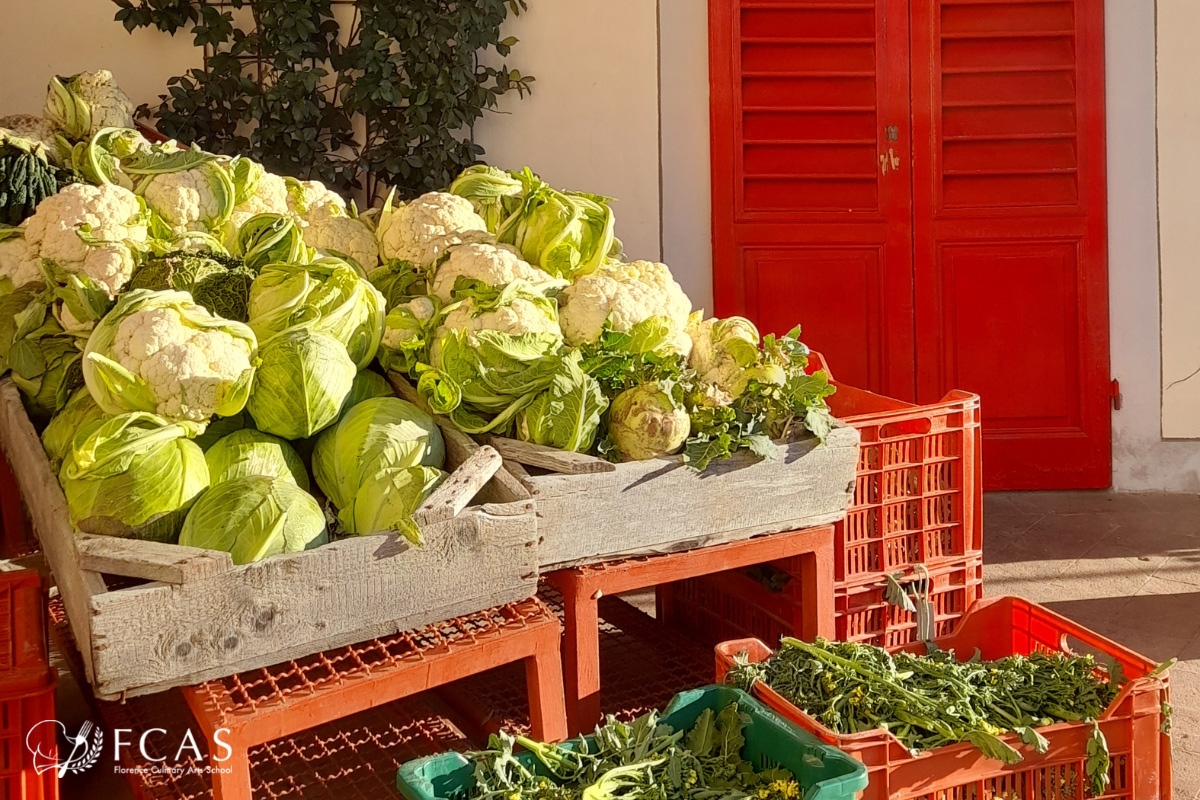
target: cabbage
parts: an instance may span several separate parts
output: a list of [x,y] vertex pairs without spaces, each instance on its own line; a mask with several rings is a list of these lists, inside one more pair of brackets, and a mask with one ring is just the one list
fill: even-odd
[[349,392],[343,402],[340,416],[342,416],[353,407],[366,400],[379,397],[395,397],[395,392],[386,378],[372,370],[362,370],[356,374]]
[[232,247],[233,255],[242,258],[247,266],[256,271],[271,263],[305,263],[312,259],[312,251],[304,245],[301,229],[289,216],[271,213],[262,213],[251,217],[243,223],[237,231]]
[[500,242],[515,245],[524,260],[555,276],[569,279],[594,271],[609,255],[620,251],[614,232],[614,217],[608,205],[610,198],[582,193],[558,191],[546,184],[526,167],[523,172],[511,174],[523,184],[523,195],[520,207],[499,225],[496,235]]
[[289,478],[307,492],[309,485],[309,478],[303,462],[293,447],[283,439],[252,429],[244,429],[230,434],[220,439],[205,452],[205,459],[209,469],[211,485],[215,485],[248,475],[258,475],[275,478]]
[[395,397],[381,397],[363,401],[351,408],[339,422],[319,437],[313,455],[313,475],[319,487],[340,511],[349,507],[366,479],[385,470],[418,466],[441,467],[446,456],[441,433],[432,417],[413,404]]
[[346,397],[350,392],[357,369],[339,340],[301,325],[276,335],[265,342],[259,349],[260,364],[247,408],[258,429],[288,439],[297,439],[310,436],[336,420]]
[[289,478],[274,478],[258,475],[246,475],[214,486],[203,495],[187,515],[179,540],[180,545],[230,552],[234,564],[247,564],[281,553],[292,553],[321,546],[329,541],[325,518],[318,502]]
[[427,282],[425,273],[418,269],[409,261],[393,259],[383,265],[372,270],[367,275],[368,279],[381,293],[385,299],[385,305],[388,310],[415,297],[427,294]]
[[382,337],[385,301],[379,291],[350,265],[341,259],[326,257],[308,265],[277,263],[265,266],[251,286],[248,309],[251,327],[262,340],[296,325],[308,325],[341,341],[359,370],[368,365],[374,357]]
[[622,392],[613,401],[609,417],[609,436],[620,455],[627,460],[645,460],[678,452],[683,446],[690,432],[690,418],[684,406],[675,399],[671,387],[655,382],[642,384]]
[[555,375],[549,387],[536,396],[516,417],[516,433],[519,439],[537,444],[575,452],[586,452],[591,448],[608,402],[596,380],[581,369],[579,351],[573,351],[571,357],[564,359],[562,368]]
[[234,432],[249,427],[246,413],[243,411],[229,417],[215,417],[210,420],[206,429],[201,435],[197,436],[194,440],[205,452],[220,439]]
[[[64,407],[73,391],[83,385],[81,341],[71,334],[45,336],[38,340],[26,339],[10,352],[13,381],[25,396],[27,409],[34,421],[44,421]],[[25,360],[25,355],[32,356],[30,361]]]
[[193,252],[180,250],[150,259],[133,274],[127,289],[182,290],[190,292],[195,302],[221,318],[243,322],[247,321],[247,304],[250,290],[255,274],[240,259],[214,252]]
[[82,532],[174,543],[188,509],[209,484],[209,473],[201,448],[189,439],[203,430],[203,424],[187,421],[173,423],[146,412],[131,412],[87,424],[77,432],[59,473],[72,524]]
[[69,451],[76,432],[89,423],[104,419],[107,415],[102,411],[84,386],[75,390],[65,405],[48,423],[41,436],[43,447],[56,470]]
[[442,470],[430,467],[386,468],[365,478],[352,499],[352,503],[339,511],[338,519],[346,533],[362,535],[381,532],[398,532],[417,545],[424,544],[419,528],[412,520],[412,515],[447,476]]

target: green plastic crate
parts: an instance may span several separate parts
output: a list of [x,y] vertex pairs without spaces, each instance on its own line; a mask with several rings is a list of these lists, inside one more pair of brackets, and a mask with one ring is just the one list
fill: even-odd
[[[664,711],[660,721],[677,729],[689,730],[705,709],[719,710],[734,701],[752,720],[745,730],[746,745],[742,755],[758,769],[781,767],[792,772],[806,789],[802,800],[851,800],[867,786],[867,771],[862,763],[795,726],[743,691],[715,685],[682,692],[675,696]],[[407,800],[467,800],[474,779],[472,766],[461,753],[447,753],[415,760],[402,766],[398,773],[397,786]],[[517,756],[526,766],[538,764],[530,753],[522,753]],[[818,759],[805,760],[811,754]]]

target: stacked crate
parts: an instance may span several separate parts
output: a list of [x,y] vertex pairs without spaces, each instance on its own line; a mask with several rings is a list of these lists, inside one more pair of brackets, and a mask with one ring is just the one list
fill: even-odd
[[[948,634],[974,600],[982,596],[982,501],[980,475],[980,398],[967,392],[953,391],[936,404],[913,405],[840,384],[829,402],[836,417],[859,430],[861,442],[853,500],[845,521],[835,524],[835,599],[837,636],[841,639],[894,647],[918,639],[918,615],[899,604],[896,590],[888,591],[889,575],[915,606],[926,604],[932,635]],[[785,560],[753,568],[678,582],[660,596],[660,613],[669,625],[707,644],[748,637],[774,642],[799,630],[803,592],[796,563]]]
[[49,664],[45,585],[39,573],[28,570],[11,568],[7,562],[0,562],[0,800],[58,800],[57,771],[52,768],[57,749],[57,727],[54,723],[56,674]]

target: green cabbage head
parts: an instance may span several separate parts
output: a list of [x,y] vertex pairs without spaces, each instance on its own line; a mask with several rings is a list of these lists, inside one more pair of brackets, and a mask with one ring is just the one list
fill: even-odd
[[690,432],[690,418],[684,406],[675,400],[670,387],[651,381],[626,390],[613,399],[609,421],[609,435],[618,452],[625,460],[645,460],[678,452],[683,446]]
[[418,527],[412,519],[412,515],[448,475],[438,468],[417,466],[406,468],[388,468],[366,477],[349,505],[339,511],[338,518],[347,534],[363,535],[384,532],[397,532],[415,544],[423,544],[423,538]]
[[343,403],[340,416],[363,401],[379,397],[394,397],[395,393],[390,383],[382,375],[368,368],[357,373],[353,381],[351,389]]
[[286,214],[262,213],[251,217],[238,228],[231,248],[233,255],[241,258],[250,269],[257,271],[271,263],[305,263],[311,260],[313,252],[304,243],[300,227]]
[[258,429],[291,440],[310,436],[335,421],[352,386],[357,370],[341,341],[304,325],[273,336],[262,345],[259,352],[260,362],[253,392],[246,406]]
[[318,485],[340,511],[348,509],[368,478],[386,470],[423,466],[440,468],[445,461],[444,439],[433,418],[413,404],[396,397],[381,397],[366,400],[352,407],[340,421],[319,436],[313,455],[313,475]]
[[73,525],[82,532],[174,543],[188,510],[209,484],[209,473],[201,448],[189,440],[203,430],[203,424],[188,421],[172,422],[147,412],[132,412],[89,423],[76,432],[70,452],[65,457],[59,475]]
[[307,325],[342,342],[358,369],[366,367],[375,356],[383,333],[385,302],[382,294],[350,265],[341,259],[326,257],[309,264],[274,263],[264,267],[250,288],[248,309],[250,326],[262,340],[296,325]]
[[274,478],[285,478],[293,480],[304,490],[309,489],[309,477],[301,457],[288,442],[278,437],[252,429],[243,429],[223,437],[204,452],[212,486],[248,475],[259,475]]
[[246,475],[213,486],[196,503],[186,517],[179,541],[182,545],[229,552],[235,565],[252,563],[280,553],[292,553],[314,548],[329,542],[325,518],[318,502],[289,478],[275,478],[259,475]]
[[66,404],[48,423],[41,436],[43,447],[56,470],[70,450],[72,441],[77,431],[90,423],[104,419],[108,416],[101,410],[85,387],[80,387],[71,395]]

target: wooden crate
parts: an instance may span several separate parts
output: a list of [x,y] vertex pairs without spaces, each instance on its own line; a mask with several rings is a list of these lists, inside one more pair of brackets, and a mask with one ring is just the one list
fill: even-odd
[[[93,690],[102,700],[140,695],[223,676],[402,631],[533,596],[538,576],[536,517],[528,491],[501,467],[499,454],[451,428],[443,427],[448,463],[455,470],[416,515],[427,543],[417,548],[395,533],[347,538],[307,552],[275,556],[256,563],[235,567],[226,553],[174,545],[76,534],[70,526],[65,498],[13,383],[0,380],[0,445],[8,457],[61,594]],[[104,575],[126,577],[109,589]]]
[[660,554],[742,540],[758,535],[805,528],[843,520],[852,496],[858,455],[859,432],[839,423],[823,445],[810,436],[795,442],[779,445],[781,452],[778,460],[760,460],[744,452],[710,465],[702,474],[685,467],[680,456],[617,464],[594,457],[497,437],[484,438],[504,456],[505,466],[529,491],[537,507],[540,567],[544,571],[623,557]]

